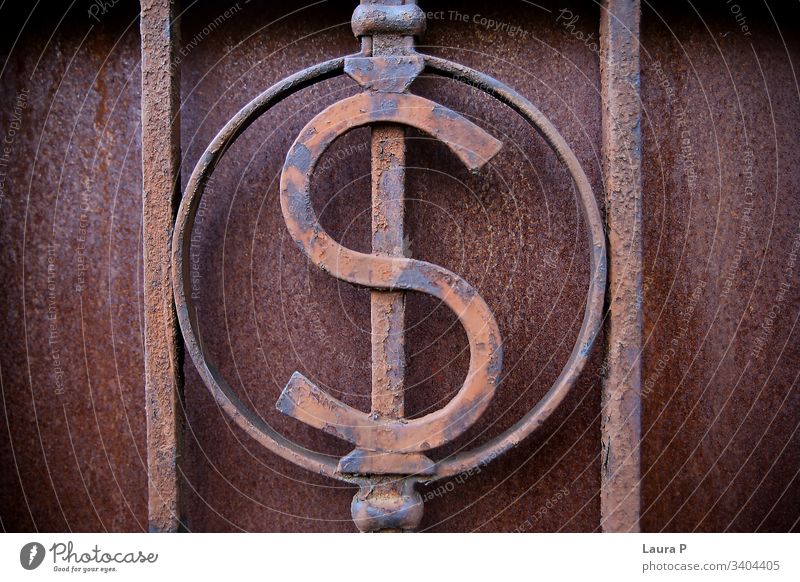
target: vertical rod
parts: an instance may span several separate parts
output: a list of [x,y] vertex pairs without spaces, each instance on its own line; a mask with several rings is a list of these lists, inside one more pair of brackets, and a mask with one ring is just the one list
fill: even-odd
[[602,152],[609,251],[609,314],[606,327],[607,370],[602,396],[601,528],[607,532],[639,532],[641,475],[640,457],[641,421],[642,290],[642,231],[640,70],[639,49],[640,0],[604,0],[600,20],[602,105]]
[[[385,256],[403,256],[404,252],[405,129],[401,126],[385,124],[372,127],[372,253]],[[404,416],[405,360],[405,292],[372,291],[371,295],[372,367],[372,412],[386,418],[398,419]],[[396,35],[373,35],[369,48],[371,56],[395,54],[413,46],[413,38]],[[383,0],[379,3],[402,5],[404,0]]]
[[142,96],[143,229],[145,328],[145,385],[147,436],[148,489],[148,525],[151,532],[175,532],[182,528],[180,464],[183,429],[179,337],[172,292],[170,262],[170,240],[179,193],[179,70],[172,70],[178,39],[178,26],[174,19],[176,13],[175,0],[141,0]]
[[[374,254],[386,256],[403,256],[404,236],[405,128],[395,125],[379,125],[372,128],[372,250]],[[372,412],[387,418],[400,419],[404,414],[405,354],[404,330],[405,326],[405,292],[372,291],[371,296],[372,346]]]

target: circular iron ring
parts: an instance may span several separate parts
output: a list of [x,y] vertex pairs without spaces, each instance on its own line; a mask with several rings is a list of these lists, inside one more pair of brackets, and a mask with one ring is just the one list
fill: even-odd
[[[230,146],[256,119],[282,100],[305,88],[343,74],[345,57],[339,57],[306,69],[279,82],[258,96],[236,114],[217,135],[200,158],[190,178],[178,212],[172,239],[172,280],[178,319],[189,355],[216,402],[237,425],[262,445],[279,456],[311,471],[348,482],[358,481],[358,477],[337,473],[338,458],[309,450],[287,439],[245,406],[207,356],[198,338],[196,315],[185,283],[190,280],[190,246],[195,216],[209,178],[217,164]],[[437,462],[435,475],[425,475],[424,480],[430,481],[454,475],[490,461],[516,445],[536,430],[563,400],[579,376],[601,325],[606,281],[606,242],[600,213],[589,182],[579,162],[560,133],[533,104],[509,87],[486,75],[444,59],[423,55],[427,70],[481,89],[521,115],[538,131],[568,170],[580,195],[583,214],[588,226],[591,275],[583,322],[571,354],[560,375],[537,405],[512,427],[479,447]]]

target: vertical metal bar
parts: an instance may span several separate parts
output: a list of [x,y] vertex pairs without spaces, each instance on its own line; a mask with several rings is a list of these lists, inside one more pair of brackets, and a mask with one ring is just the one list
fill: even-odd
[[609,254],[609,315],[606,328],[607,348],[607,368],[602,397],[601,527],[605,532],[639,531],[640,505],[641,371],[642,337],[642,256],[641,121],[639,45],[640,0],[604,0],[600,20],[602,105],[603,162]]
[[[379,125],[372,128],[372,250],[374,254],[386,256],[403,256],[404,236],[405,129],[400,125]],[[387,418],[400,418],[404,416],[405,350],[404,332],[405,322],[405,292],[372,291],[371,296],[372,348],[372,412]]]
[[[381,124],[372,127],[372,254],[388,256],[404,256],[405,129],[400,125]],[[404,417],[405,361],[405,292],[372,291],[371,295],[372,367],[372,412],[386,418],[398,419]],[[376,56],[398,53],[413,46],[413,37],[384,34],[371,37],[370,54]],[[403,5],[403,0],[382,0],[383,4]]]
[[148,515],[149,531],[174,532],[181,528],[180,462],[183,430],[179,337],[172,292],[170,265],[170,242],[176,205],[179,195],[179,71],[174,69],[178,30],[174,19],[176,12],[174,0],[141,0],[142,103],[143,212],[145,334],[145,388],[147,421]]

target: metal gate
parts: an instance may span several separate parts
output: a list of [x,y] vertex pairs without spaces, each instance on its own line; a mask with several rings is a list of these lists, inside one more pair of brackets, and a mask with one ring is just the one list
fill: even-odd
[[795,141],[800,102],[792,61],[797,49],[793,9],[723,1],[698,8],[615,0],[598,3],[363,2],[294,4],[148,1],[89,4],[50,15],[24,6],[9,9],[3,79],[4,300],[2,521],[7,530],[355,531],[393,529],[432,531],[789,531],[798,522],[797,258],[800,242]]

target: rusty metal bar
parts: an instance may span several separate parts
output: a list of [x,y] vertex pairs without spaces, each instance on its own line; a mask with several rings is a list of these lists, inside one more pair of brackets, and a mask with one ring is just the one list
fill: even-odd
[[141,0],[142,92],[143,234],[144,262],[145,344],[145,386],[147,430],[148,494],[148,527],[151,532],[175,532],[181,528],[181,504],[180,463],[183,429],[179,338],[171,282],[170,242],[179,193],[179,71],[173,68],[177,43],[178,27],[175,21],[176,8],[174,0]]
[[[372,254],[394,257],[404,257],[405,130],[401,125],[381,124],[372,126]],[[398,419],[403,417],[406,361],[405,350],[405,291],[371,291],[372,396],[372,413],[385,418]],[[361,37],[368,40],[364,48],[366,54],[376,57],[401,53],[413,47],[413,36],[386,33]],[[404,4],[401,0],[370,3],[374,9],[380,11],[384,6]],[[391,23],[398,19],[388,18],[382,21]]]
[[[404,253],[404,193],[405,171],[405,128],[395,125],[379,125],[372,128],[372,246],[373,254],[385,256],[402,257]],[[405,330],[405,291],[371,291],[372,361],[372,413],[387,418],[398,419],[404,416],[404,395],[406,362],[404,334]]]
[[639,40],[640,0],[604,0],[600,21],[602,102],[603,168],[606,197],[606,215],[609,250],[609,311],[606,327],[606,346],[607,369],[602,396],[601,527],[606,532],[639,532],[640,504],[641,372],[642,337],[642,221]]

